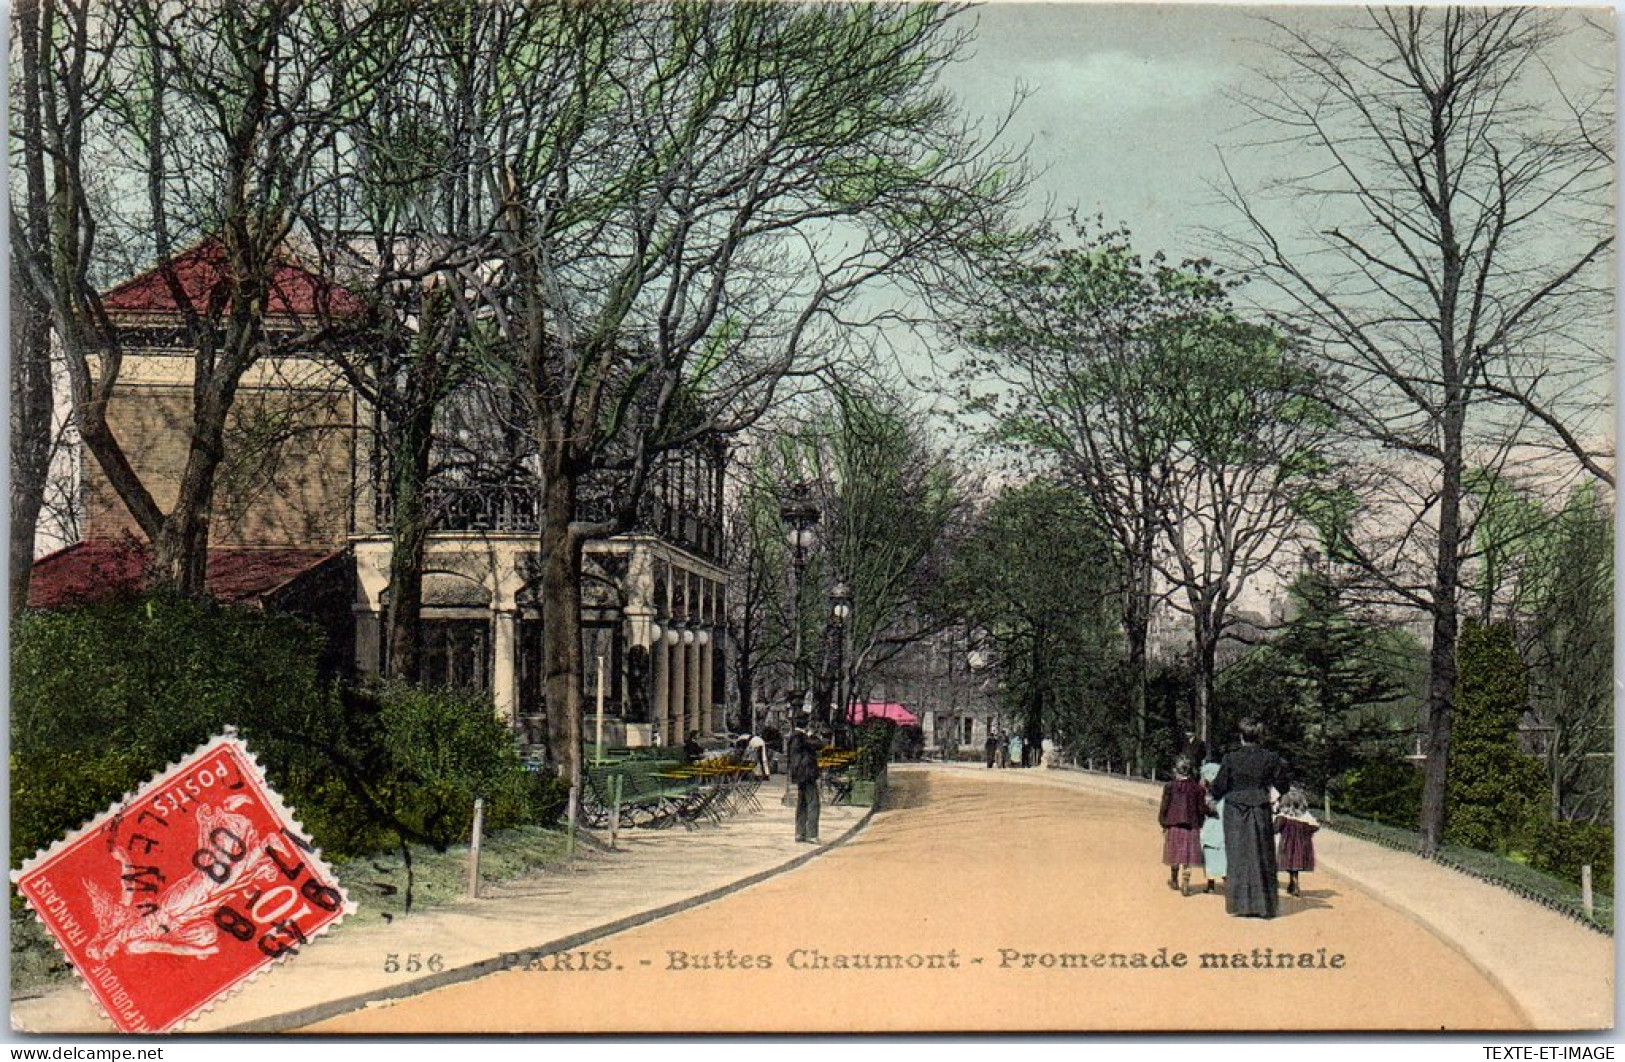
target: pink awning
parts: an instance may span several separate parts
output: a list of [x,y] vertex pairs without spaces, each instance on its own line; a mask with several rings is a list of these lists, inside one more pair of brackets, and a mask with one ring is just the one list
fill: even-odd
[[918,726],[918,718],[900,703],[888,702],[855,703],[849,707],[849,722],[860,723],[869,718],[884,718],[892,720],[901,726]]

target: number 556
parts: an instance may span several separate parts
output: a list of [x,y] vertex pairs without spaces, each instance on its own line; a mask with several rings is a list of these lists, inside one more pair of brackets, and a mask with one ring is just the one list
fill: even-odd
[[445,968],[442,954],[434,953],[426,956],[420,953],[407,953],[403,962],[400,953],[388,953],[385,959],[383,969],[385,973],[396,973],[400,972],[415,973],[426,970],[430,972],[439,972]]

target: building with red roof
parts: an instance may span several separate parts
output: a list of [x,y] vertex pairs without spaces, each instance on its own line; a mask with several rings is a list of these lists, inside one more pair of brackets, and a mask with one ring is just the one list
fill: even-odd
[[[361,298],[305,269],[290,257],[273,272],[263,322],[277,353],[262,356],[238,387],[210,521],[206,590],[223,603],[298,612],[323,623],[348,670],[369,675],[385,668],[385,630],[391,596],[391,454],[374,443],[388,435],[381,411],[364,401],[327,351],[298,347],[299,338],[328,321],[365,312]],[[723,448],[698,447],[670,458],[659,468],[637,533],[588,544],[583,613],[584,687],[596,695],[599,658],[610,742],[678,744],[689,731],[714,732],[723,680],[721,637],[726,624],[727,572],[719,565]],[[522,454],[496,453],[502,433],[482,429],[489,395],[444,406],[449,423],[436,426],[463,470],[432,480],[426,502],[433,524],[425,549],[421,612],[422,681],[482,691],[521,734],[535,741],[545,730],[537,491]],[[138,475],[162,509],[173,505],[191,441],[196,314],[217,320],[230,303],[229,263],[219,240],[207,240],[106,292],[103,303],[120,335],[121,371],[108,408],[108,421]],[[31,607],[68,608],[141,588],[149,559],[142,534],[88,451],[81,462],[84,540],[39,560],[32,573]]]
[[[342,548],[353,530],[352,503],[361,412],[355,394],[331,361],[319,351],[286,346],[286,336],[314,332],[325,322],[362,315],[366,305],[357,295],[301,267],[289,256],[272,272],[264,321],[267,332],[285,337],[252,366],[240,384],[228,426],[227,458],[219,473],[215,510],[211,515],[210,542],[219,548]],[[217,320],[229,307],[229,267],[222,241],[212,237],[106,292],[102,302],[120,339],[120,376],[108,406],[108,423],[141,480],[163,508],[173,503],[190,449],[196,353],[192,341],[196,317]],[[85,538],[114,540],[140,533],[137,524],[87,451],[80,466]]]
[[[232,288],[226,250],[219,237],[208,237],[172,258],[166,265],[157,266],[114,287],[102,296],[103,308],[116,319],[130,323],[145,315],[167,320],[187,310],[201,314],[228,311]],[[366,302],[349,290],[302,267],[289,257],[276,264],[269,279],[266,316],[269,326],[288,325],[294,321],[315,322],[359,316],[366,312]]]

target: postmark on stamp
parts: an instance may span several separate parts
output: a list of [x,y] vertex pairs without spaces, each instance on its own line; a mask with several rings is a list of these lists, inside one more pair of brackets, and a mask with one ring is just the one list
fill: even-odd
[[156,1033],[177,1029],[274,963],[289,957],[354,910],[334,875],[239,739],[229,733],[219,736],[14,872],[11,878],[75,968],[106,1015],[120,1031]]

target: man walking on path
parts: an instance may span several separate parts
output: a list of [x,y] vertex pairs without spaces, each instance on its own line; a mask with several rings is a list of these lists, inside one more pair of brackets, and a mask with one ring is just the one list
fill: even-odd
[[819,771],[816,746],[807,732],[808,718],[804,716],[798,718],[796,728],[790,740],[788,752],[789,780],[797,786],[798,794],[796,817],[796,841],[806,843],[819,843],[819,821],[821,809],[818,787]]

